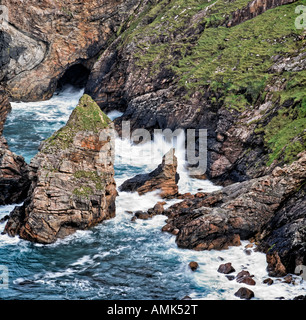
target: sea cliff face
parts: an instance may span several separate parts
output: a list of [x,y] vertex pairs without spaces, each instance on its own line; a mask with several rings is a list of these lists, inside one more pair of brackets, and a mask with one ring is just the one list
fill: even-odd
[[160,1],[147,7],[138,19],[110,45],[95,64],[87,83],[86,90],[105,111],[120,107],[124,113],[122,119],[117,120],[117,125],[122,120],[130,120],[132,128],[167,128],[174,129],[202,128],[208,130],[208,177],[218,183],[226,184],[241,181],[271,173],[276,166],[291,162],[296,159],[297,154],[305,149],[305,68],[305,32],[295,28],[294,22],[296,18],[295,7],[303,2],[282,0],[268,1],[187,1]]
[[89,71],[97,55],[108,47],[109,41],[114,38],[118,29],[142,1],[135,0],[121,1],[80,1],[76,0],[52,1],[42,1],[32,0],[28,1],[8,0],[2,0],[1,4],[6,6],[9,13],[9,23],[2,26],[0,35],[1,43],[1,62],[0,80],[4,81],[11,97],[15,100],[34,101],[50,98],[54,92],[60,79],[71,66],[76,65],[85,73]]

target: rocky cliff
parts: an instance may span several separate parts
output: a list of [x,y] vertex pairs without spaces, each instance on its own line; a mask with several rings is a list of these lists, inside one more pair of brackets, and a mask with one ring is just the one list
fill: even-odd
[[122,118],[117,120],[118,128],[121,120],[130,120],[133,128],[144,127],[148,129],[161,128],[201,128],[208,129],[208,177],[216,182],[227,184],[252,178],[271,173],[276,166],[294,161],[298,153],[305,150],[305,32],[295,28],[294,22],[297,17],[294,9],[304,1],[282,0],[187,1],[157,1],[149,4],[141,14],[104,52],[95,64],[87,82],[86,91],[93,96],[103,110],[120,109],[125,112]]
[[115,200],[117,193],[114,179],[113,156],[113,124],[89,96],[84,95],[65,126],[42,144],[39,154],[30,163],[30,175],[32,183],[28,197],[22,207],[18,207],[13,211],[4,230],[11,236],[19,235],[23,239],[41,243],[51,243],[80,229],[87,229],[102,221],[115,216]]
[[[50,98],[56,88],[61,77],[66,75],[68,81],[77,81],[88,74],[94,60],[109,44],[115,37],[119,29],[135,10],[141,6],[142,1],[136,0],[81,1],[77,0],[51,1],[43,1],[31,0],[27,1],[11,0],[1,0],[1,4],[7,6],[9,14],[9,22],[2,26],[0,34],[1,51],[0,60],[1,69],[0,74],[0,79],[6,83],[7,89],[13,99],[18,100],[38,100]],[[69,67],[77,66],[74,71],[77,75],[73,74],[69,76]]]
[[[0,31],[0,79],[12,99],[33,100],[49,98],[57,87],[70,83],[86,86],[86,90],[104,111],[116,109],[125,112],[114,124],[119,128],[122,120],[130,120],[132,129],[145,128],[152,131],[157,128],[208,129],[208,178],[227,187],[223,191],[209,195],[200,195],[171,208],[168,213],[170,221],[164,230],[179,230],[178,243],[183,247],[203,249],[224,248],[253,236],[261,241],[261,249],[274,255],[271,259],[279,265],[279,258],[291,273],[295,264],[305,263],[305,154],[298,156],[306,148],[306,75],[306,30],[296,28],[296,7],[305,3],[301,0],[189,0],[67,1],[31,1],[1,0],[9,9],[9,22]],[[102,183],[110,186],[111,191],[99,190],[100,171],[112,172],[112,167],[95,167],[87,155],[95,159],[99,152],[95,148],[108,148],[108,143],[100,145],[95,132],[85,143],[81,142],[82,136],[87,137],[87,130],[78,136],[69,124],[45,143],[31,165],[32,190],[24,206],[12,213],[6,231],[37,242],[50,242],[79,228],[86,228],[112,215],[113,209],[107,210],[103,198],[112,203],[115,196],[112,177]],[[7,98],[1,98],[0,129],[8,110]],[[85,168],[75,168],[78,163]],[[88,124],[86,115],[83,125]]]

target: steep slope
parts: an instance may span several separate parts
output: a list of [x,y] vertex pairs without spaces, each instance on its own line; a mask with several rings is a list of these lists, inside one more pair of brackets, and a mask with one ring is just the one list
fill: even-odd
[[217,182],[228,183],[245,180],[272,172],[275,166],[294,161],[298,153],[305,149],[305,102],[306,57],[305,44],[305,30],[295,29],[295,20],[298,16],[295,12],[295,8],[304,2],[291,0],[264,0],[258,1],[238,0],[229,2],[224,0],[212,1],[165,1],[150,4],[111,45],[101,56],[95,65],[87,83],[86,91],[93,96],[103,110],[118,108],[125,112],[122,119],[116,120],[119,128],[121,120],[130,120],[133,128],[144,127],[148,129],[159,128],[199,128],[208,129],[208,161],[208,177]]

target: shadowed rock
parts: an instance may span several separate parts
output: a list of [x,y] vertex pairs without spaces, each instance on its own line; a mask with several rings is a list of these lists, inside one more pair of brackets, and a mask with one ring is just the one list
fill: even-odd
[[4,205],[22,202],[25,198],[27,194],[30,185],[30,181],[28,175],[28,167],[23,157],[16,155],[10,151],[6,141],[2,134],[5,121],[8,114],[11,110],[11,106],[8,99],[7,95],[2,87],[0,85],[0,205]]

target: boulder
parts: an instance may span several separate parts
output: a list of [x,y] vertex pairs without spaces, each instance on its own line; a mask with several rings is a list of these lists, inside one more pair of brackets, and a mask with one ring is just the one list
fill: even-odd
[[199,265],[197,262],[193,261],[189,263],[189,267],[192,271],[196,271],[198,269]]
[[177,159],[175,155],[175,149],[171,149],[168,153],[163,156],[162,163],[153,171],[151,173],[138,175],[133,178],[126,181],[119,187],[119,191],[132,192],[136,192],[140,195],[156,190],[161,190],[160,196],[163,198],[174,198],[178,193],[178,186],[179,176],[177,172]]
[[244,299],[249,300],[251,299],[255,296],[253,291],[247,288],[243,287],[239,289],[235,294],[235,296],[241,298],[239,299]]
[[270,278],[268,278],[264,280],[263,283],[269,285],[269,286],[273,284],[275,282]]
[[242,283],[250,285],[256,285],[256,283],[252,278],[255,276],[249,275],[251,274],[247,271],[244,270],[240,272],[237,275],[236,280],[238,283]]
[[109,219],[115,216],[115,200],[117,195],[114,177],[113,158],[112,159],[114,147],[111,138],[114,132],[112,123],[89,96],[84,95],[65,126],[54,134],[41,145],[40,151],[30,163],[31,188],[27,199],[22,207],[17,207],[11,214],[4,231],[11,236],[19,235],[23,239],[35,242],[47,244],[52,243],[59,239],[71,234],[80,229],[87,229],[104,220]]
[[231,263],[227,263],[225,264],[221,264],[218,269],[218,271],[219,273],[228,274],[235,272],[235,270],[232,265]]

